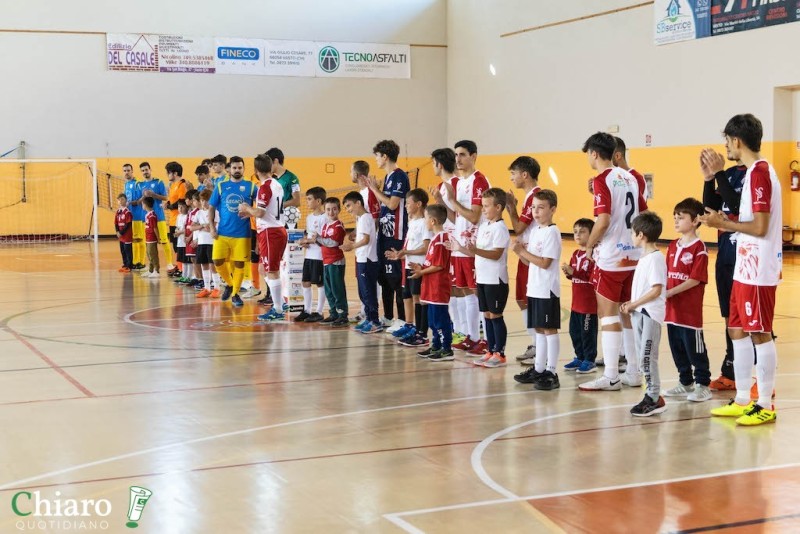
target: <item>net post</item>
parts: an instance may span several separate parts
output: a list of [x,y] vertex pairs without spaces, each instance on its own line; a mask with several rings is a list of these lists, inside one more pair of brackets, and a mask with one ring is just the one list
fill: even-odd
[[93,188],[92,186],[93,194],[93,240],[96,246],[98,243],[99,225],[98,218],[98,194],[97,165],[96,160],[92,160],[91,164],[93,180]]

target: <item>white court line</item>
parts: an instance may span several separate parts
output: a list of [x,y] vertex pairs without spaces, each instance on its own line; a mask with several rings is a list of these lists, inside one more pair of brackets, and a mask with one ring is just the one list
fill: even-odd
[[248,434],[265,430],[352,416],[436,405],[482,399],[520,395],[525,395],[537,392],[536,390],[523,391],[463,397],[379,408],[355,411],[297,420],[234,431],[157,446],[78,465],[10,482],[0,485],[0,490],[23,485],[50,477],[73,472],[86,468],[109,463],[120,460],[179,447],[212,441],[218,439]]
[[[702,479],[739,474],[796,467],[800,467],[800,462],[725,471],[645,482],[637,482],[621,485],[582,489],[527,496],[518,496],[497,483],[487,475],[481,463],[481,456],[484,450],[496,439],[515,430],[542,421],[589,412],[624,407],[630,405],[613,405],[603,407],[572,411],[536,419],[514,425],[499,431],[483,440],[473,451],[471,458],[473,469],[484,484],[505,497],[501,499],[486,500],[467,503],[384,514],[384,518],[407,532],[416,533],[423,532],[401,518],[411,516],[454,510],[550,498],[641,487]],[[781,402],[800,402],[796,399],[782,399]]]

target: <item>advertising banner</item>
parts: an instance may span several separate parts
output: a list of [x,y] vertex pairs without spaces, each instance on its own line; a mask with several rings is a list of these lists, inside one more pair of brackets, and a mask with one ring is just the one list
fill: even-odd
[[317,62],[316,77],[403,78],[410,78],[410,45],[400,45],[360,43],[317,43]]

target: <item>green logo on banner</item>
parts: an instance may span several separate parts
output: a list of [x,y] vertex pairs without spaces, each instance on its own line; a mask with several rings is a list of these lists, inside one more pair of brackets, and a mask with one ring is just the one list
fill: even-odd
[[338,50],[331,46],[324,46],[319,53],[319,67],[325,72],[330,73],[334,72],[339,68],[340,62],[340,56]]

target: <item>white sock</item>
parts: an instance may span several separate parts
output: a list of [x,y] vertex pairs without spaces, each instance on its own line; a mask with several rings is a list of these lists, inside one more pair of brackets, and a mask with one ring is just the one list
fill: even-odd
[[756,371],[758,390],[759,394],[758,403],[761,407],[770,409],[772,405],[772,395],[775,385],[775,378],[777,362],[777,355],[774,340],[759,345],[755,345],[755,349],[757,358]]
[[326,299],[325,293],[324,291],[324,287],[318,287],[318,291],[317,313],[322,314],[324,310]]
[[220,289],[222,285],[221,279],[220,275],[217,272],[213,272],[212,275],[213,284],[215,289]]
[[632,375],[640,374],[639,363],[635,348],[634,332],[632,328],[623,328],[623,349],[627,362],[626,372]]
[[454,297],[455,302],[456,312],[455,319],[457,322],[455,326],[457,332],[463,334],[467,334],[467,328],[465,324],[465,307],[464,309],[465,302],[464,297]]
[[210,291],[211,285],[211,272],[210,268],[206,268],[208,269],[202,269],[202,277],[204,284],[204,289],[206,289]]
[[558,359],[560,350],[560,340],[558,334],[553,334],[545,336],[547,347],[547,370],[555,373],[557,368]]
[[476,342],[480,339],[479,324],[479,319],[480,315],[477,295],[471,294],[464,297],[464,309],[467,332],[471,340]]
[[282,286],[281,281],[278,277],[278,279],[268,279],[267,282],[272,295],[273,303],[273,308],[279,313],[283,313],[283,309]]
[[453,324],[453,333],[460,332],[458,328],[460,325],[459,309],[457,304],[458,300],[456,297],[451,296],[448,305],[448,309],[449,315]]
[[[734,353],[734,370],[736,382],[736,403],[743,405],[750,403],[750,391],[752,380],[752,371],[755,356],[753,343],[751,338],[748,336],[743,339],[734,340],[732,341]],[[771,396],[771,389],[769,393]]]
[[302,292],[303,292],[304,306],[304,312],[310,314],[312,310],[312,287],[303,287]]
[[619,374],[619,355],[622,344],[622,332],[614,331],[610,331],[602,330],[601,335],[603,358],[605,366],[603,375],[612,380],[616,380]]
[[535,358],[535,369],[538,374],[546,370],[548,357],[548,337],[544,334],[536,333],[537,343],[537,350]]

